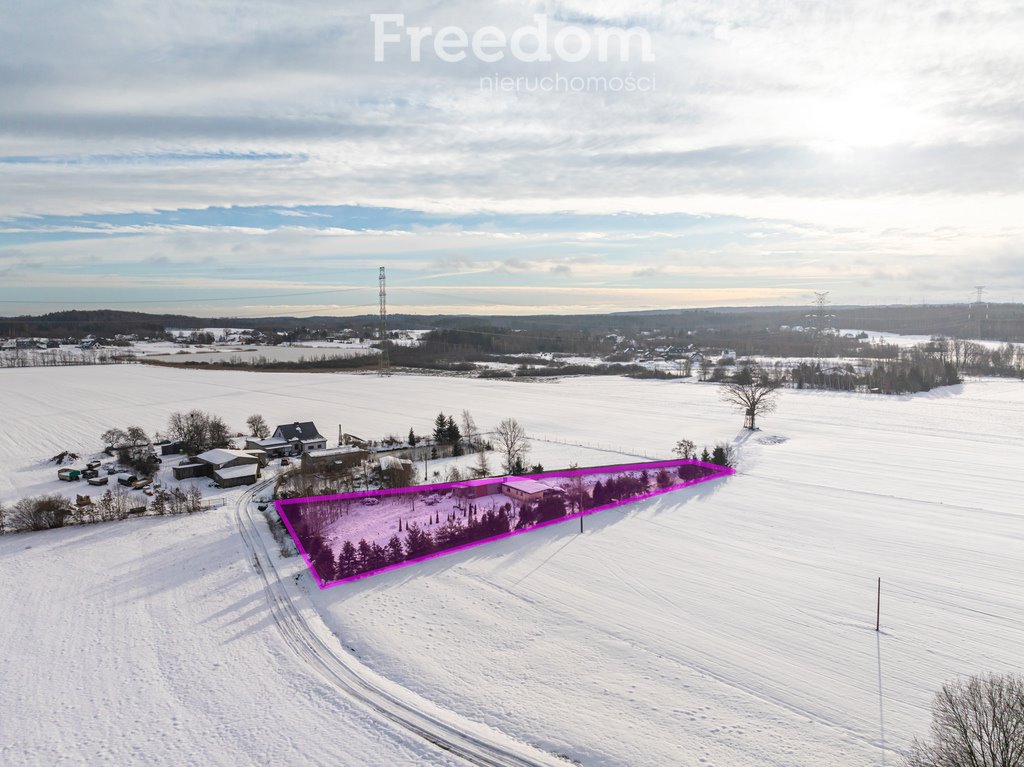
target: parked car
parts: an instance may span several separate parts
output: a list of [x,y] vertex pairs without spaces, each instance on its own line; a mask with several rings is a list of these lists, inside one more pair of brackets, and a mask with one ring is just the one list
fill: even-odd
[[97,486],[107,485],[110,477],[104,476],[96,476],[87,479],[87,483],[90,485]]
[[88,479],[97,477],[99,473],[95,468],[87,468],[81,472],[82,478]]
[[266,510],[267,508],[267,504],[263,503],[265,504],[260,504],[256,507],[261,512]]
[[281,466],[286,466],[291,464],[290,459],[286,457],[282,457],[280,463]]
[[101,466],[101,461],[97,460],[94,460],[87,463],[85,467],[89,470],[93,470]]
[[373,506],[378,505],[379,499],[372,497],[368,497],[361,500],[363,505]]
[[116,467],[112,466],[108,466],[106,470],[107,475],[109,476],[113,475],[117,473],[117,471]]

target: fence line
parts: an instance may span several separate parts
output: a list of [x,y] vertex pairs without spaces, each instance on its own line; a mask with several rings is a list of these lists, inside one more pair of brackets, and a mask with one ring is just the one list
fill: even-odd
[[545,436],[533,436],[529,437],[530,440],[555,444],[580,447],[601,452],[613,453],[613,454],[647,458],[651,460],[657,460],[659,456],[654,456],[644,452],[630,448],[619,447],[597,443],[576,442],[564,440],[555,439]]

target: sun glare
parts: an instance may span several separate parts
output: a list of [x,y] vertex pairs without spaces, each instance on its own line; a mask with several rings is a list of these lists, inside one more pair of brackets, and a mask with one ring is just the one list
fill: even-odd
[[870,148],[912,142],[920,138],[924,123],[921,115],[908,107],[870,92],[864,91],[844,94],[819,100],[808,110],[806,127],[810,130],[812,139],[828,149],[840,151],[863,148]]

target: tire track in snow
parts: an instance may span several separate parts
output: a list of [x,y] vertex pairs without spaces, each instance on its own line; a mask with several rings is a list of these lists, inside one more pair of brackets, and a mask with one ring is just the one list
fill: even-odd
[[459,715],[430,706],[434,711],[427,711],[416,695],[395,685],[391,690],[384,688],[367,669],[339,648],[331,646],[315,632],[295,605],[252,516],[250,502],[255,493],[270,487],[270,481],[253,486],[241,496],[236,506],[236,522],[249,559],[260,577],[271,615],[285,642],[297,656],[348,698],[402,729],[471,764],[483,767],[567,767],[567,760],[522,743],[482,725],[465,720]]

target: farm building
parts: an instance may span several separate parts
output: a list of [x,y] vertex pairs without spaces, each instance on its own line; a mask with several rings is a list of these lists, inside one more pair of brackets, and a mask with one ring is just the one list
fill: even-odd
[[219,488],[226,488],[256,483],[260,476],[259,466],[257,462],[256,464],[244,464],[218,469],[213,471],[213,478]]
[[353,468],[358,466],[369,457],[369,452],[364,449],[350,445],[340,447],[315,450],[311,450],[302,454],[301,464],[303,469],[308,469],[312,467],[318,467]]
[[212,478],[222,488],[255,483],[260,475],[260,459],[254,452],[217,448],[198,455],[172,468],[172,475],[178,480],[203,476]]
[[208,464],[186,459],[177,465],[172,467],[172,475],[178,481],[195,477],[208,476]]
[[321,450],[327,447],[326,438],[321,435],[313,422],[293,422],[295,423],[277,426],[272,436],[273,438],[283,440],[291,444],[296,454],[307,453],[311,450]]
[[280,438],[273,437],[265,439],[257,439],[247,438],[245,446],[247,450],[262,451],[266,453],[268,457],[275,458],[289,455],[293,453],[294,447],[289,441]]

